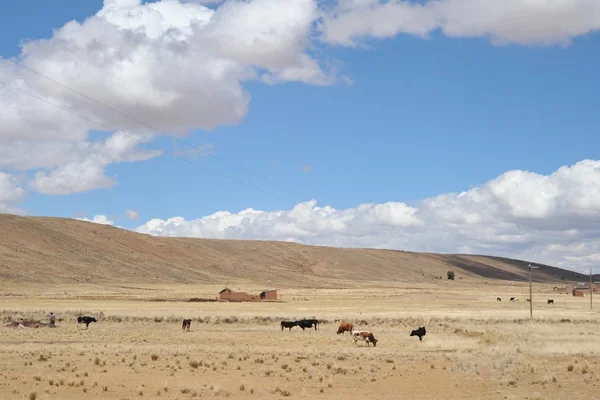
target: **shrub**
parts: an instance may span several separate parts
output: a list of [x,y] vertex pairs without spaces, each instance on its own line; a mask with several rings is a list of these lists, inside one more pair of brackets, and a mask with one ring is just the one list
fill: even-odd
[[454,271],[449,271],[448,270],[447,275],[448,280],[453,280],[455,279],[455,275]]

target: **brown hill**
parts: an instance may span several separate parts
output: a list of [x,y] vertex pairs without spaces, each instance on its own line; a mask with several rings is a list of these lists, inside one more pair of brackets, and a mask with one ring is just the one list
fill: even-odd
[[[527,262],[496,257],[473,255],[451,255],[368,249],[347,249],[311,246],[280,242],[153,237],[113,227],[70,219],[45,217],[22,217],[0,213],[0,276],[3,281],[25,283],[61,283],[76,282],[99,283],[159,283],[254,284],[259,286],[296,287],[311,287],[356,286],[369,282],[390,283],[394,282],[427,283],[445,281],[447,271],[454,270],[457,278],[469,281],[475,279],[519,281],[528,280]],[[583,281],[587,276],[549,266],[541,266],[534,274],[534,280],[540,282]]]

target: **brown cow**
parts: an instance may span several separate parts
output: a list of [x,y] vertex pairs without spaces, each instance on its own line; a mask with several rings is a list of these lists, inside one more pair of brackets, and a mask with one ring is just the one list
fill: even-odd
[[349,332],[351,335],[353,331],[353,324],[351,323],[341,323],[337,331],[337,334],[342,334],[345,332]]
[[357,340],[364,340],[367,344],[369,347],[369,343],[373,343],[374,347],[376,347],[377,339],[375,339],[373,333],[366,331],[354,331],[353,333],[353,337],[355,344],[357,344]]

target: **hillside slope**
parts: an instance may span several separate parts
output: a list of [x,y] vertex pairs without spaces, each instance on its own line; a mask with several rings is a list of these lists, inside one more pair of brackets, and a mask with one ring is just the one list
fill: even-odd
[[[415,283],[441,281],[435,277],[446,278],[447,270],[454,270],[457,277],[468,281],[474,279],[528,281],[527,262],[502,258],[472,255],[450,255],[367,249],[348,249],[308,246],[284,242],[227,240],[154,237],[108,226],[64,218],[28,217],[0,214],[0,277],[4,281],[26,283],[63,283],[76,282],[99,283],[204,283],[229,285],[244,283],[252,283],[260,286],[297,287],[329,287],[343,285],[353,286],[375,281]],[[548,266],[542,266],[534,273],[534,280],[541,282],[586,281],[586,276]]]

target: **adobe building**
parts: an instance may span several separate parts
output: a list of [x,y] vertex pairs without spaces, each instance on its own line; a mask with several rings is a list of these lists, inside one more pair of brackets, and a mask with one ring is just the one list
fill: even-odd
[[260,292],[260,299],[263,300],[277,300],[277,290],[273,289],[266,289]]

